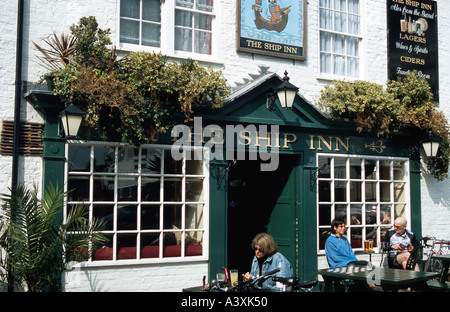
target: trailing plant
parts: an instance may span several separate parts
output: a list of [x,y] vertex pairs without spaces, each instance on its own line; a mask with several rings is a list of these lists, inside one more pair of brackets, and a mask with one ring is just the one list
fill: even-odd
[[443,113],[438,110],[438,103],[434,102],[430,87],[426,79],[418,76],[416,71],[412,71],[404,77],[388,81],[385,89],[381,85],[365,81],[334,81],[332,85],[326,86],[321,92],[317,105],[334,117],[355,119],[358,131],[376,131],[378,136],[389,135],[398,131],[404,124],[410,124],[422,130],[424,137],[430,130],[442,140],[437,157],[427,160],[428,169],[434,176],[439,181],[447,177],[449,166],[450,147],[448,122]]
[[54,84],[54,91],[65,103],[72,99],[78,107],[86,112],[84,124],[88,129],[88,138],[100,138],[106,140],[127,142],[136,145],[156,141],[159,134],[166,132],[170,126],[178,122],[176,118],[183,116],[184,121],[191,120],[196,108],[205,106],[213,108],[220,106],[229,94],[229,88],[220,71],[215,71],[210,67],[206,68],[191,60],[178,63],[170,61],[160,53],[132,52],[119,59],[114,48],[110,48],[109,29],[104,30],[100,29],[94,17],[82,17],[78,25],[70,27],[71,35],[77,38],[70,61],[55,73]]
[[69,211],[65,221],[61,223],[63,204],[67,194],[51,185],[44,193],[42,199],[39,199],[37,188],[29,189],[21,185],[13,192],[2,195],[2,212],[0,220],[0,247],[2,251],[0,255],[0,262],[1,280],[10,286],[22,291],[37,292],[45,290],[59,290],[57,281],[61,273],[75,262],[85,261],[96,248],[103,245],[107,240],[104,234],[98,232],[105,228],[105,222],[93,219],[90,223],[87,217],[87,210],[81,205],[74,207]]

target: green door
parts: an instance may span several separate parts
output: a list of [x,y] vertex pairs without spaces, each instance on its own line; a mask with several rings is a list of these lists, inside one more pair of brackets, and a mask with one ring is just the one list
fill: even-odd
[[261,232],[268,232],[273,236],[280,252],[290,261],[295,275],[297,262],[296,229],[296,196],[298,187],[296,171],[298,164],[298,156],[292,155],[281,155],[278,170],[269,172],[260,171],[260,162],[252,160],[238,161],[229,171],[228,200],[229,205],[228,210],[228,268],[239,270],[240,274],[250,271],[251,263],[255,252],[251,248],[251,242],[254,236]]

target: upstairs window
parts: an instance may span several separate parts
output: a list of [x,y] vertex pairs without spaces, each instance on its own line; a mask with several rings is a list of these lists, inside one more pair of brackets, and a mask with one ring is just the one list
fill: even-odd
[[213,55],[214,41],[214,25],[216,18],[213,0],[181,0],[171,1],[149,0],[120,0],[120,27],[119,44],[122,48],[130,50],[147,49],[154,51],[159,51],[167,55],[177,55],[190,57],[194,54],[205,56]]
[[360,0],[319,0],[320,40],[320,72],[322,76],[334,76],[359,77],[360,65],[360,44],[361,40],[360,31]]

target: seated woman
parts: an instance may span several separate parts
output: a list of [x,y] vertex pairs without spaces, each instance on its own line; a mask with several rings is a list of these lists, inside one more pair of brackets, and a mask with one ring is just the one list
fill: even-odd
[[345,222],[341,219],[337,218],[332,221],[331,225],[331,229],[332,233],[327,239],[325,245],[325,250],[327,258],[329,264],[332,268],[345,266],[349,264],[363,265],[367,265],[369,263],[366,261],[359,261],[356,257],[348,240],[344,235],[345,231]]
[[[255,250],[255,255],[252,262],[250,274],[249,272],[242,275],[245,281],[262,276],[275,269],[280,268],[280,271],[276,273],[276,276],[283,277],[293,277],[293,271],[290,263],[282,254],[277,251],[277,246],[272,236],[267,233],[258,233],[252,241],[252,249]],[[270,278],[262,284],[262,289],[272,290],[276,290],[276,283]]]

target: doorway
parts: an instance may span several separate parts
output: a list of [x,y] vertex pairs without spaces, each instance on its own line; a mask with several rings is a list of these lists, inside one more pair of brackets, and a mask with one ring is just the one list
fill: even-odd
[[251,242],[254,236],[261,232],[266,232],[271,234],[278,246],[278,251],[284,255],[292,265],[294,273],[296,272],[297,252],[296,240],[297,226],[296,218],[297,214],[296,209],[297,196],[299,187],[296,168],[299,162],[299,155],[280,155],[280,161],[277,171],[260,171],[260,161],[252,160],[237,161],[229,172],[228,187],[228,269],[239,269],[239,275],[250,271],[254,252],[251,248]]

